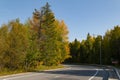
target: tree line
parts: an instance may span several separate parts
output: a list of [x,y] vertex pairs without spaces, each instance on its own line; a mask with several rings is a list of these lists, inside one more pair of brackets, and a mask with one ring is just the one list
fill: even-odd
[[104,36],[99,35],[95,36],[91,36],[88,32],[86,40],[79,41],[76,39],[72,42],[68,42],[68,34],[69,32],[66,25],[64,21],[60,21],[56,19],[54,14],[50,8],[50,6],[47,2],[45,6],[44,6],[39,10],[35,9],[32,18],[28,19],[25,23],[20,23],[20,19],[16,19],[11,21],[6,24],[1,25],[0,30],[0,72],[1,72],[5,69],[12,70],[23,69],[28,70],[32,68],[34,69],[41,65],[51,66],[54,65],[58,65],[65,61],[65,62],[74,63],[78,63],[97,64],[110,64],[114,61],[120,62],[120,26],[116,26],[112,29],[107,31]]
[[71,54],[72,58],[67,59],[67,62],[78,63],[96,64],[103,64],[107,65],[110,64],[108,65],[114,64],[118,64],[119,66],[120,62],[120,26],[119,25],[115,26],[114,27],[114,28],[110,30],[106,31],[105,35],[103,36],[99,35],[95,36],[96,35],[91,36],[88,32],[86,40],[82,40],[80,43],[80,41],[76,39],[72,42],[69,43],[70,49],[70,56]]
[[48,66],[57,65],[61,64],[64,60],[70,57],[69,52],[68,32],[68,31],[67,27],[63,20],[61,21],[60,21],[56,19],[54,14],[50,8],[50,6],[47,2],[45,6],[44,6],[39,10],[35,9],[35,10],[33,13],[33,17],[27,20],[24,24],[19,22],[21,21],[19,19],[13,20],[9,22],[6,24],[1,25],[0,30],[0,71],[3,71],[3,69],[15,70],[18,69],[25,69],[25,70],[33,68],[35,69],[36,68],[40,65],[44,65]]

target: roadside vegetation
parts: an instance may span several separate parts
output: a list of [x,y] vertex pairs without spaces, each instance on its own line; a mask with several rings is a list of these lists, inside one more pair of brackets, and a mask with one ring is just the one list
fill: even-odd
[[3,71],[0,72],[0,76],[9,75],[21,73],[32,72],[40,72],[46,70],[53,70],[51,69],[55,70],[54,69],[64,68],[64,66],[63,65],[49,66],[41,65],[36,68],[31,68],[27,70],[23,69],[18,69],[14,70],[6,69],[4,67]]
[[24,24],[19,22],[21,21],[19,19],[13,20],[7,23],[8,24],[3,24],[0,28],[0,74],[10,74],[14,73],[30,71],[39,70],[49,69],[53,68],[60,67],[59,65],[66,59],[70,57],[69,53],[68,30],[66,25],[63,20],[60,21],[55,18],[54,14],[50,8],[50,6],[47,2],[45,6],[44,6],[39,10],[35,9],[35,10],[33,13],[33,14],[32,18],[28,19]]
[[[84,40],[80,41],[76,39],[72,42],[69,43],[70,49],[70,55],[73,57],[69,59],[65,62],[77,63],[81,63],[86,64],[84,63],[91,64],[96,64],[109,65],[120,66],[120,26],[118,25],[116,26],[114,26],[114,28],[110,30],[107,31],[104,36],[99,35],[95,35],[91,36],[89,32],[87,35],[87,38]],[[100,60],[101,57],[101,62]]]
[[62,19],[61,21],[57,19],[56,19],[54,14],[50,8],[50,6],[47,2],[46,5],[42,7],[39,10],[35,9],[34,13],[33,11],[33,16],[26,21],[25,23],[21,23],[19,19],[12,20],[6,24],[1,25],[0,30],[0,75],[19,73],[31,71],[39,71],[49,69],[61,68],[62,67],[61,63],[68,63],[89,64],[95,64],[112,65],[119,66],[120,62],[120,26],[118,25],[116,26],[112,29],[107,31],[104,36],[99,35],[95,35],[91,36],[89,32],[87,35],[87,39],[80,41],[76,39],[72,42],[68,42],[68,34],[69,32],[65,23]]

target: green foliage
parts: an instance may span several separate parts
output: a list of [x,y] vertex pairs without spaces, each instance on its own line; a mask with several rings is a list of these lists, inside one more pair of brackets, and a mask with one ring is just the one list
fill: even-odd
[[29,70],[37,68],[40,66],[46,65],[49,66],[58,65],[62,63],[66,59],[70,57],[69,55],[68,36],[68,32],[67,27],[64,22],[65,21],[60,21],[55,18],[54,14],[50,8],[50,6],[47,2],[46,5],[41,8],[41,10],[36,10],[36,8],[34,13],[33,11],[33,15],[32,19],[30,19],[24,24],[20,23],[20,20],[18,19],[11,21],[7,24],[2,25],[0,29],[0,72],[2,72],[4,70],[26,70],[26,71]]
[[[102,63],[107,64],[111,64],[111,57],[112,57],[110,45],[111,33],[112,32],[108,31],[104,34],[106,35],[103,37],[103,43],[102,41],[103,45],[102,47],[103,49],[103,58],[104,62]],[[108,57],[108,55],[109,55],[109,56]],[[107,56],[107,57],[106,58],[106,56]]]
[[33,15],[33,19],[31,21],[33,27],[33,31],[35,31],[37,35],[37,38],[38,48],[40,52],[40,60],[41,58],[40,62],[43,62],[44,65],[57,65],[64,61],[67,57],[68,59],[69,51],[68,46],[67,35],[68,33],[67,28],[63,21],[59,22],[59,21],[55,19],[55,17],[53,13],[50,9],[50,5],[47,3],[40,11],[36,10],[35,11]]
[[111,35],[110,44],[112,55],[111,59],[112,58],[114,60],[116,60],[120,62],[120,27],[119,26],[115,26],[113,30],[111,30]]
[[69,61],[74,62],[79,62],[80,60],[80,41],[77,41],[77,39],[75,39],[74,42],[73,42],[69,44],[70,48],[70,55],[73,57],[69,59],[71,60]]
[[[103,35],[103,39],[101,35],[97,35],[95,38],[94,36],[92,37],[88,32],[87,38],[88,39],[84,40],[83,41],[76,44],[75,44],[77,41],[77,39],[68,45],[70,45],[70,54],[72,57],[73,58],[69,60],[73,60],[68,62],[76,62],[78,63],[77,59],[78,60],[80,60],[79,63],[83,63],[96,64],[100,64],[100,58],[101,56],[101,60],[102,64],[112,64],[112,61],[117,61],[119,65],[120,63],[120,26],[115,26],[114,29],[112,29],[106,32],[104,36]],[[76,47],[76,45],[80,45],[80,47]]]
[[7,25],[2,25],[2,27],[0,29],[0,70],[1,72],[4,67],[6,62],[5,58],[6,56],[5,53],[6,55],[6,50],[7,50],[9,46],[7,41],[8,35],[8,29]]
[[33,17],[30,19],[24,24],[20,23],[20,20],[18,19],[11,21],[7,24],[2,25],[0,28],[0,73],[4,70],[28,70],[32,70],[36,68],[40,68],[44,66],[55,66],[60,64],[66,60],[67,58],[67,62],[82,63],[96,64],[100,64],[100,52],[102,57],[102,64],[113,64],[110,62],[114,61],[118,61],[120,64],[120,26],[116,26],[112,29],[106,32],[104,36],[99,35],[95,36],[97,37],[91,36],[88,32],[86,40],[82,40],[81,42],[76,39],[73,42],[69,43],[68,40],[68,33],[69,33],[66,25],[64,21],[60,21],[56,19],[54,14],[50,8],[50,6],[47,2],[45,6],[44,6],[39,10],[35,9],[33,13]]

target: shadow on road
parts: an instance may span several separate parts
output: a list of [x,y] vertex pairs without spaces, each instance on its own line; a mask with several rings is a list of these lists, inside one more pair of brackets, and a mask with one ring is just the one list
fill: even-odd
[[[62,70],[58,71],[45,71],[42,73],[52,74],[56,74],[65,75],[78,76],[93,76],[96,72],[96,70]],[[99,77],[103,77],[104,73],[102,70],[100,71],[99,72],[96,76]]]

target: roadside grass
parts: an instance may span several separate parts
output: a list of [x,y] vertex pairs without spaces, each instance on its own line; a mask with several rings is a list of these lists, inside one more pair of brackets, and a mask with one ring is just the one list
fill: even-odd
[[28,72],[37,72],[47,70],[53,69],[64,68],[64,66],[63,65],[53,66],[47,66],[41,65],[36,68],[32,68],[27,70],[22,69],[16,70],[12,70],[4,69],[1,71],[0,72],[0,76],[10,75],[15,74],[23,73]]
[[2,76],[14,74],[21,73],[25,72],[26,71],[21,69],[17,70],[13,70],[3,69],[4,70],[0,71],[0,76]]
[[64,66],[63,65],[51,66],[47,66],[41,65],[39,66],[35,69],[31,69],[27,71],[30,72],[37,72],[47,70],[53,69],[64,68]]

